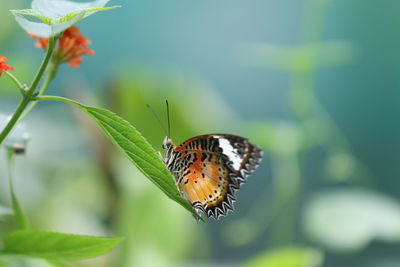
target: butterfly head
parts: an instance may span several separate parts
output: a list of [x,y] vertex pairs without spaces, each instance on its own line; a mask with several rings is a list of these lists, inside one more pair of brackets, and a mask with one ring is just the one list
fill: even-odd
[[166,136],[163,141],[163,146],[162,144],[163,149],[167,149],[172,146],[173,146],[173,144],[172,139],[168,136]]

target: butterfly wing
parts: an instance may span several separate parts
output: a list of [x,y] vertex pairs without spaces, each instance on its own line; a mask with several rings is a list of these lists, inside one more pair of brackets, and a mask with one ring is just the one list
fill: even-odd
[[213,134],[194,137],[186,141],[174,149],[176,153],[180,153],[180,170],[175,173],[179,187],[183,195],[188,199],[195,209],[203,211],[207,216],[217,219],[221,216],[227,215],[228,211],[234,209],[233,204],[235,200],[235,193],[246,180],[248,176],[256,169],[262,158],[262,151],[259,147],[249,143],[247,139],[238,136],[222,134]]
[[202,155],[205,159],[202,161],[196,160],[185,172],[181,174],[178,185],[181,192],[190,202],[195,209],[203,211],[207,216],[217,218],[221,215],[226,215],[227,211],[233,209],[233,202],[235,199],[234,192],[234,188],[229,177],[229,172],[228,168],[217,163],[219,160],[217,159],[218,155],[216,154],[206,152],[202,154],[194,152],[189,152],[186,157],[193,158],[201,158]]

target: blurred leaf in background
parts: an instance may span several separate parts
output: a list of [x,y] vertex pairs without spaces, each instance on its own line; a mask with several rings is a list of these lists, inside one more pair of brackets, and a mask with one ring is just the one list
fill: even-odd
[[331,250],[342,252],[359,250],[366,247],[369,243],[375,240],[389,242],[400,242],[400,203],[396,200],[381,193],[367,190],[355,189],[339,189],[317,193],[308,199],[307,205],[305,209],[303,221],[304,228],[311,238]]
[[307,247],[297,246],[299,247],[294,246],[292,247],[276,248],[268,251],[255,257],[242,266],[248,267],[321,267],[323,263],[323,254],[318,250]]
[[9,255],[13,254],[18,255],[24,255],[34,257],[56,260],[74,260],[85,259],[99,256],[112,249],[117,244],[123,240],[120,238],[110,238],[100,237],[84,236],[60,233],[41,231],[15,231],[5,236],[3,240],[4,242],[4,247],[1,252]]

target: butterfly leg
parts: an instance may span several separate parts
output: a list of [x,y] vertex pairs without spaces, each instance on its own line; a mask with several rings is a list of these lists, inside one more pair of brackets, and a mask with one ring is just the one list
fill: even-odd
[[160,151],[156,151],[156,153],[163,162],[164,160],[164,159]]

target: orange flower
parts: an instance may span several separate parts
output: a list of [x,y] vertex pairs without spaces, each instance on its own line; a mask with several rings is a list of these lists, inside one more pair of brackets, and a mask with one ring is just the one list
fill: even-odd
[[4,57],[5,56],[0,56],[0,76],[1,76],[3,71],[12,70],[14,70],[14,68],[10,66],[9,67],[6,63],[5,65],[4,62],[8,61],[8,58]]
[[[72,26],[63,32],[62,36],[58,40],[57,47],[53,55],[53,61],[59,62],[59,64],[68,62],[71,68],[78,68],[82,61],[82,55],[87,54],[94,55],[94,51],[87,47],[87,45],[91,44],[91,40],[86,39],[86,37],[80,33],[79,28],[75,26]],[[48,49],[49,42],[49,38],[41,38],[31,34],[29,35],[34,38],[38,38],[38,40],[35,44],[36,47],[46,50]]]

